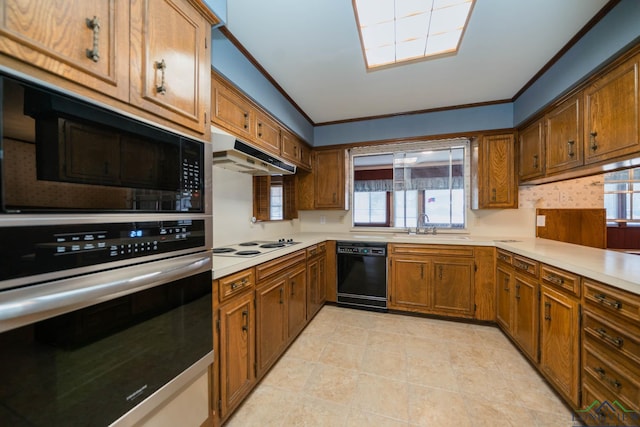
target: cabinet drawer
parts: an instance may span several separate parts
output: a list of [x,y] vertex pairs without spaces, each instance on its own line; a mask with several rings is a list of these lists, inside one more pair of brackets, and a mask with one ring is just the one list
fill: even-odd
[[[618,398],[609,391],[591,378],[587,377],[583,383],[583,387],[582,406],[586,412],[575,412],[575,421],[581,420],[585,425],[604,426],[604,425],[611,426],[617,425],[624,426],[638,426],[638,421],[637,404],[635,405],[622,398]],[[595,404],[590,410],[586,411],[586,409],[595,403]],[[630,412],[626,413],[621,408]]]
[[612,322],[589,311],[585,311],[583,320],[584,328],[585,343],[593,342],[597,346],[607,352],[607,354],[619,360],[626,365],[630,365],[629,361],[640,367],[640,335],[632,327]]
[[413,244],[389,244],[389,252],[393,254],[414,255],[435,255],[440,256],[473,257],[474,251],[472,247],[463,246],[443,245]]
[[580,296],[581,277],[572,273],[543,264],[540,268],[541,281],[553,287],[563,289],[576,296]]
[[306,253],[304,249],[291,254],[283,256],[273,260],[261,264],[256,267],[256,276],[258,283],[277,274],[282,273],[287,269],[293,266],[299,262],[305,262]]
[[615,314],[619,318],[628,320],[637,324],[640,320],[640,296],[633,295],[623,291],[615,289],[600,283],[585,279],[584,282],[584,298],[586,304],[596,306],[607,312]]
[[640,385],[637,380],[638,376],[627,369],[623,366],[611,361],[606,355],[599,352],[591,346],[585,345],[584,360],[583,364],[585,376],[590,376],[593,381],[600,384],[600,386],[607,389],[617,397],[621,397],[630,402],[640,402]]
[[318,256],[326,253],[326,245],[324,242],[316,245],[309,246],[306,250],[306,254],[308,258],[311,257]]
[[514,254],[512,263],[516,270],[517,271],[529,275],[533,277],[538,277],[538,273],[539,265],[536,261],[523,257]]
[[496,256],[497,261],[500,262],[510,265],[511,265],[513,261],[513,257],[511,253],[504,251],[500,249],[497,249]]
[[251,268],[219,279],[219,297],[220,301],[224,301],[234,295],[254,286],[255,284],[255,276],[254,269]]

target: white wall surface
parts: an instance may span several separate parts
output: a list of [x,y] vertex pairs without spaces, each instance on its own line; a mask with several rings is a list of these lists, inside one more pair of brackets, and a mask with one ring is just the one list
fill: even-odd
[[[213,171],[214,183],[213,187],[214,247],[251,240],[267,240],[287,237],[298,232],[350,233],[351,228],[351,211],[299,211],[299,220],[251,223],[252,212],[252,176],[215,167]],[[519,190],[519,209],[467,210],[468,233],[477,236],[494,236],[498,238],[535,237],[535,208],[602,208],[604,204],[603,191],[603,176],[590,177],[534,186],[522,186]]]
[[252,240],[267,240],[285,238],[299,231],[299,220],[250,223],[253,215],[252,182],[252,175],[227,170],[217,167],[213,167],[213,246],[217,247]]

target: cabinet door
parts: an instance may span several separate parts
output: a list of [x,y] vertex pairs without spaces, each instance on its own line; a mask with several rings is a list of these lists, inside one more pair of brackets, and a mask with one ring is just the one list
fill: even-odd
[[496,316],[498,324],[502,327],[504,331],[511,332],[511,307],[513,279],[512,269],[508,266],[498,264],[496,271],[497,297],[497,311]]
[[639,96],[638,68],[640,59],[640,54],[616,68],[595,82],[584,91],[585,118],[584,133],[584,148],[585,164],[593,163],[640,151]]
[[312,153],[310,148],[303,143],[301,142],[299,146],[300,154],[300,161],[299,165],[303,168],[310,170],[312,166],[311,164],[312,162]]
[[222,83],[214,77],[212,84],[212,119],[215,124],[227,129],[233,133],[244,137],[248,140],[251,139],[252,125],[255,119],[253,115],[254,111],[250,104],[239,94],[234,90]]
[[430,297],[427,285],[431,266],[429,262],[423,259],[417,257],[413,258],[406,258],[392,257],[390,263],[391,268],[390,287],[390,296],[389,307],[394,308],[420,312],[426,312],[430,306]]
[[211,24],[186,0],[131,0],[131,84],[130,103],[200,133],[205,133],[209,124],[205,122],[205,115],[209,108],[208,103],[210,91],[210,54],[207,47],[210,42]]
[[239,296],[220,306],[219,313],[220,367],[221,417],[224,417],[239,404],[252,388],[255,381],[255,339],[253,303],[254,296],[251,291],[243,296]]
[[583,150],[582,109],[580,97],[575,97],[565,102],[556,108],[545,117],[546,129],[546,169],[547,173],[553,173],[558,172],[583,165]]
[[580,352],[579,343],[579,304],[577,300],[556,291],[545,285],[541,285],[540,335],[540,368],[546,375],[563,394],[568,397],[575,406],[579,406],[578,396],[579,386],[579,356]]
[[0,52],[64,78],[92,89],[123,100],[128,100],[129,38],[129,3],[125,0],[78,0],[58,1],[12,0],[0,2]]
[[345,209],[345,177],[344,150],[336,149],[338,150],[326,150],[316,152],[313,173],[315,177],[315,207],[318,209]]
[[297,138],[293,135],[286,131],[281,131],[281,156],[286,159],[295,163],[298,163],[300,159],[299,144]]
[[291,340],[295,338],[305,325],[307,316],[306,293],[307,284],[306,283],[306,267],[303,263],[288,275],[287,282],[288,297],[287,301],[288,323],[288,339]]
[[264,114],[256,111],[255,126],[254,132],[256,143],[267,151],[278,156],[280,153],[280,128],[278,124]]
[[516,274],[514,276],[514,286],[515,290],[513,304],[514,304],[513,321],[513,335],[516,340],[524,351],[532,360],[537,361],[538,357],[538,287],[537,280]]
[[473,315],[474,309],[474,261],[471,259],[433,259],[432,278],[430,285],[431,299],[431,309],[440,313],[468,317]]
[[538,121],[521,131],[519,135],[519,178],[524,181],[542,176],[545,170],[544,163],[545,159],[544,154],[544,130],[542,121]]
[[256,292],[257,318],[257,371],[258,377],[261,377],[280,355],[286,341],[287,333],[286,292],[287,288],[286,277],[270,281],[259,287]]
[[517,196],[518,192],[515,170],[515,151],[513,134],[497,135],[482,137],[479,146],[477,169],[474,173],[477,177],[477,194],[478,201],[474,203],[474,208],[518,208]]

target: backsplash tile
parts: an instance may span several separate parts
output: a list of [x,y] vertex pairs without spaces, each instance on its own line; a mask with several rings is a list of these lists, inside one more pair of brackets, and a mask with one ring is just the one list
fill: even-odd
[[604,204],[603,175],[597,175],[588,177],[532,186],[519,186],[519,208],[549,208],[553,209],[560,208],[603,208]]

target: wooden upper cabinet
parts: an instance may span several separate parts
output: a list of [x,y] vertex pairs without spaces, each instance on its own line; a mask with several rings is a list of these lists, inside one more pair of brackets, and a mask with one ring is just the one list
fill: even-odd
[[311,149],[297,137],[291,133],[285,130],[281,131],[281,149],[280,153],[283,158],[295,163],[298,166],[307,169],[311,169]]
[[129,91],[128,83],[129,67],[129,3],[125,0],[70,0],[62,2],[29,0],[8,0],[0,2],[0,52],[74,82],[116,98],[127,100]]
[[585,164],[594,163],[640,151],[639,99],[640,95],[638,78],[640,55],[636,55],[596,81],[584,90],[584,150]]
[[500,135],[484,136],[475,141],[473,145],[473,199],[472,204],[474,209],[503,208],[518,208],[518,190],[515,171],[515,157],[514,136],[510,134]]
[[577,96],[566,101],[557,107],[545,116],[546,134],[546,173],[551,174],[583,165],[583,127],[581,97]]
[[545,162],[544,149],[544,122],[539,120],[526,128],[519,133],[519,178],[524,181],[542,176],[545,171],[544,160]]
[[346,209],[345,152],[341,149],[335,149],[333,150],[321,150],[316,152],[315,155],[313,170],[315,186],[315,209]]
[[203,134],[208,134],[209,124],[206,116],[209,109],[210,79],[210,51],[211,23],[187,0],[131,0],[131,37],[130,102],[136,106]]
[[214,75],[212,81],[212,96],[212,119],[213,123],[228,130],[234,134],[249,139],[251,139],[254,128],[254,111],[251,104],[242,95],[219,79]]
[[280,155],[280,126],[272,119],[262,112],[256,111],[255,116],[255,127],[254,132],[258,145],[270,152],[277,155]]

